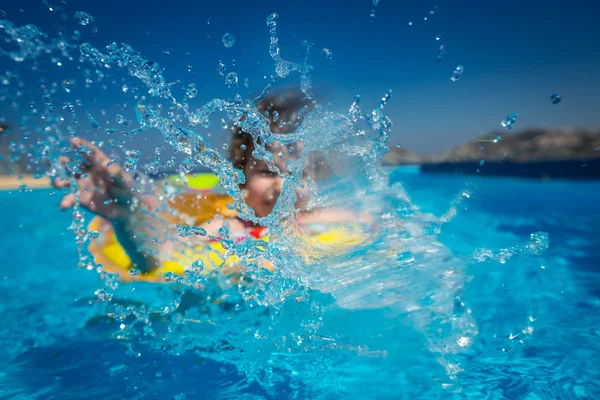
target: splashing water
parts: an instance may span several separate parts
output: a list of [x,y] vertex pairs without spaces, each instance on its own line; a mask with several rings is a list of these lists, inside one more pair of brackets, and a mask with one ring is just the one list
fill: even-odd
[[331,50],[327,48],[323,48],[321,52],[322,55],[327,59],[331,59],[333,58],[333,54]]
[[[442,61],[446,54],[446,48],[443,44],[439,46],[438,50],[437,61],[440,62]],[[460,78],[460,73],[459,76],[456,80]],[[462,72],[461,73],[462,75]],[[452,77],[451,78],[452,80]]]
[[501,126],[505,127],[505,128],[510,130],[516,122],[518,117],[518,114],[516,113],[511,113],[511,114],[501,121]]
[[86,26],[92,23],[93,23],[94,19],[92,16],[82,11],[77,11],[74,16],[75,20],[81,25]]
[[[232,205],[241,218],[269,228],[269,241],[233,243],[224,230],[219,236],[228,256],[236,256],[247,269],[244,275],[253,285],[236,284],[218,274],[224,262],[210,276],[201,260],[191,260],[185,275],[167,274],[164,279],[174,284],[173,299],[159,306],[119,304],[115,299],[123,286],[85,253],[84,245],[91,237],[79,205],[75,205],[72,227],[79,250],[80,265],[101,275],[107,288],[97,289],[95,297],[110,304],[107,315],[125,326],[121,331],[134,344],[136,339],[174,353],[189,351],[235,364],[245,373],[265,377],[265,387],[270,384],[264,370],[306,371],[306,357],[336,353],[320,367],[325,370],[355,355],[373,357],[397,357],[411,347],[423,343],[447,373],[447,379],[454,379],[461,367],[455,356],[466,349],[477,333],[477,328],[460,294],[464,279],[464,266],[436,238],[442,224],[451,220],[455,211],[445,216],[431,229],[423,223],[424,217],[412,203],[400,185],[389,187],[387,174],[379,167],[383,156],[388,151],[391,120],[383,113],[392,93],[387,91],[373,110],[363,113],[358,96],[346,113],[335,113],[317,103],[312,92],[311,65],[283,60],[277,36],[278,14],[271,14],[266,22],[269,33],[269,52],[274,64],[274,81],[297,73],[302,91],[312,106],[312,111],[302,111],[302,122],[292,134],[275,135],[255,104],[268,93],[269,85],[252,102],[243,102],[237,91],[233,99],[214,99],[194,110],[185,98],[194,99],[198,93],[194,83],[188,86],[182,101],[174,94],[176,86],[168,82],[161,67],[126,44],[113,43],[100,50],[87,42],[77,46],[62,40],[50,40],[35,26],[16,27],[10,21],[0,21],[5,40],[16,45],[17,50],[0,54],[20,63],[60,55],[67,61],[69,54],[79,52],[75,62],[86,66],[86,84],[103,84],[120,70],[136,81],[120,92],[135,97],[137,126],[121,131],[102,125],[79,99],[56,108],[55,93],[43,93],[46,135],[29,149],[41,165],[48,159],[52,166],[46,175],[69,180],[77,198],[75,175],[80,174],[78,158],[64,167],[57,158],[69,148],[69,140],[86,120],[95,129],[107,135],[118,133],[129,138],[155,129],[160,132],[166,143],[184,156],[179,168],[185,175],[199,165],[210,168],[219,179],[221,189],[233,199]],[[332,255],[318,249],[309,249],[293,228],[297,187],[301,186],[305,155],[317,151],[326,151],[337,177],[335,182],[316,191],[316,202],[325,206],[346,202],[377,219],[379,227],[368,234],[365,242],[345,253]],[[255,144],[254,156],[279,173],[268,147],[277,141],[287,145],[303,141],[302,156],[288,164],[282,191],[269,217],[258,217],[248,205],[240,188],[246,178],[219,151],[210,146],[198,130],[212,126],[211,117],[221,114],[226,125],[240,128],[251,135]],[[382,323],[350,334],[342,322],[353,323],[349,311],[363,313]],[[227,87],[238,87],[238,76],[219,61],[217,71]],[[126,170],[136,170],[142,155],[139,150],[127,150],[124,164]],[[207,234],[192,225],[180,225],[173,234],[183,238]],[[135,189],[142,194],[152,183],[152,179],[138,177]],[[187,308],[180,306],[187,295],[197,296],[199,305]],[[170,315],[169,329],[161,329],[156,317]],[[278,267],[274,273],[258,267],[262,259]],[[119,113],[115,119],[123,129],[132,124]],[[401,340],[374,340],[382,331]],[[77,90],[71,78],[63,88],[69,94]],[[176,190],[166,185],[164,199],[176,196]],[[459,65],[450,79],[458,81],[464,69]],[[406,327],[397,325],[399,318],[411,327],[411,333],[403,333]],[[331,50],[322,49],[322,56],[332,59]],[[199,323],[210,313],[212,324]],[[233,313],[225,311],[220,303],[232,306]],[[148,219],[161,224],[159,217],[147,215]],[[249,319],[255,321],[255,328],[247,329]],[[454,208],[469,196],[461,195]],[[300,253],[311,254],[307,261]],[[137,96],[143,89],[148,96]],[[137,277],[138,269],[129,273]]]
[[450,76],[450,80],[454,82],[460,80],[464,71],[464,67],[462,65],[458,65],[455,69],[451,74]]

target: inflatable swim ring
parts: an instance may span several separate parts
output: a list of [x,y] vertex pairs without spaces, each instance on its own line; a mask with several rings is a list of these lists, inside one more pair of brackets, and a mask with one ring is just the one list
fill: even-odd
[[[163,261],[160,267],[146,273],[130,276],[129,271],[135,268],[125,251],[117,241],[111,222],[97,215],[89,224],[88,230],[98,232],[100,236],[90,242],[89,250],[96,263],[101,265],[106,272],[119,275],[120,281],[162,282],[165,274],[169,272],[178,275],[183,275],[185,271],[195,260],[202,259],[205,273],[209,273],[222,263],[226,251],[218,240],[209,241],[196,248],[174,253],[172,259]],[[237,213],[226,208],[226,203],[233,201],[229,196],[214,192],[213,188],[218,184],[218,179],[212,174],[200,174],[183,180],[179,176],[167,178],[170,183],[186,185],[189,189],[178,194],[169,201],[169,207],[175,211],[169,223],[187,223],[191,225],[199,225],[219,214],[226,218],[234,218]],[[329,252],[341,251],[364,241],[362,231],[358,224],[327,226],[304,238],[309,249],[321,250],[326,247]],[[268,241],[267,228],[255,227],[246,231],[247,237]],[[226,265],[235,264],[239,259],[235,256],[231,256],[225,261]],[[178,218],[185,218],[184,222]]]

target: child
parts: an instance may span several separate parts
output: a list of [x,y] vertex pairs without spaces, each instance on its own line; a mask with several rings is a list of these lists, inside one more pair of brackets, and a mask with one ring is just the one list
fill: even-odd
[[[167,240],[161,244],[145,239],[144,229],[150,229],[153,237],[158,236],[159,227],[141,223],[145,211],[155,212],[160,202],[158,196],[147,195],[143,196],[134,193],[134,181],[130,174],[118,165],[110,162],[110,158],[93,144],[80,138],[74,138],[71,145],[82,154],[87,164],[81,166],[82,174],[75,177],[80,205],[111,222],[117,239],[133,264],[144,273],[149,273],[159,267],[163,261],[162,254],[174,251],[178,244]],[[259,218],[270,214],[281,192],[283,181],[279,174],[271,172],[264,161],[252,158],[254,144],[250,134],[238,130],[234,133],[231,146],[230,162],[245,174],[245,184],[242,188],[248,204]],[[271,95],[266,97],[257,105],[262,114],[271,122],[271,130],[275,133],[286,134],[299,125],[298,111],[306,105],[301,94],[292,92],[282,95]],[[302,210],[296,224],[307,232],[310,225],[315,224],[359,221],[359,217],[350,211],[336,209],[305,211],[309,195],[306,189],[296,188],[297,207]],[[206,240],[211,236],[218,236],[219,229],[225,224],[232,236],[238,236],[257,226],[230,214],[202,222],[198,227],[208,232],[200,240]],[[287,173],[286,162],[298,156],[302,143],[287,146],[275,143],[268,148],[275,155],[274,164],[283,174]],[[68,209],[76,204],[75,194],[69,192],[60,202],[61,209]],[[69,181],[57,179],[54,183],[55,188],[62,189],[70,187]],[[166,236],[171,227],[166,224],[161,232]],[[308,167],[305,172],[305,179],[311,174]],[[62,157],[61,162],[66,163],[68,159]],[[184,238],[177,239],[184,242]]]

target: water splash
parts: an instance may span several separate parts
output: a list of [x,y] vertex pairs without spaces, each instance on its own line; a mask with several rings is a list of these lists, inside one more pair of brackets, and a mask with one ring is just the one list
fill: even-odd
[[513,125],[516,123],[518,116],[518,114],[516,113],[511,113],[511,114],[501,121],[501,126],[509,130],[512,129]]
[[[120,323],[133,319],[127,326],[144,326],[143,332],[176,352],[192,350],[204,356],[234,362],[249,375],[262,373],[269,364],[284,368],[302,369],[302,363],[279,357],[276,353],[309,354],[324,349],[362,355],[401,354],[404,342],[396,341],[384,346],[371,341],[382,327],[374,325],[360,334],[348,336],[331,321],[347,318],[347,311],[372,313],[374,319],[386,323],[380,310],[388,310],[409,322],[453,378],[456,372],[452,355],[463,350],[478,330],[465,306],[457,309],[455,300],[465,278],[460,263],[435,237],[435,233],[424,230],[419,214],[400,186],[388,187],[388,176],[379,166],[383,155],[387,153],[392,122],[383,112],[393,93],[387,91],[373,110],[363,112],[357,96],[347,113],[336,113],[318,104],[312,92],[311,65],[283,60],[277,36],[277,13],[266,18],[270,41],[269,52],[274,64],[273,82],[294,73],[299,75],[300,87],[312,108],[299,111],[303,120],[293,133],[279,136],[270,131],[270,123],[254,105],[268,93],[269,85],[252,101],[244,102],[237,96],[233,99],[213,99],[196,109],[176,96],[160,65],[144,57],[128,45],[112,43],[101,50],[88,43],[79,45],[79,62],[91,67],[99,81],[120,69],[136,82],[128,83],[124,95],[133,95],[133,88],[140,84],[148,96],[139,99],[135,108],[138,126],[122,132],[102,125],[80,100],[64,105],[65,120],[53,119],[50,126],[53,135],[47,152],[36,145],[34,151],[52,162],[49,176],[69,179],[76,194],[79,159],[64,167],[57,162],[58,155],[68,148],[68,140],[82,123],[77,114],[83,111],[84,118],[92,127],[108,135],[120,134],[131,137],[156,128],[167,143],[184,156],[179,168],[186,174],[199,164],[209,168],[218,176],[222,190],[233,198],[233,207],[243,219],[269,227],[270,242],[259,241],[234,243],[223,230],[217,239],[227,251],[211,273],[195,256],[184,276],[169,273],[163,278],[179,287],[177,299],[158,307],[124,305],[114,301],[107,310],[107,315]],[[381,225],[350,253],[333,255],[308,247],[295,232],[291,223],[295,217],[296,188],[302,185],[303,157],[316,150],[327,151],[333,167],[339,174],[339,184],[352,188],[342,193],[321,189],[315,199],[323,205],[334,204],[344,197],[359,210],[373,215]],[[288,164],[282,191],[270,216],[259,218],[247,204],[240,188],[245,177],[195,129],[212,126],[211,118],[221,114],[226,125],[240,128],[252,135],[255,145],[255,157],[266,162],[270,169],[279,173],[268,146],[276,142],[291,144],[302,141],[305,145],[300,158]],[[73,45],[46,40],[46,35],[33,28],[17,28],[2,21],[0,25],[9,40],[26,39],[17,52],[1,54],[19,62],[65,50],[76,49]],[[111,302],[120,286],[115,277],[93,262],[83,249],[90,236],[84,225],[84,216],[78,204],[73,214],[73,228],[81,257],[80,266],[99,273],[105,280],[107,288],[95,294],[101,301]],[[229,256],[236,256],[245,267],[238,284],[221,272]],[[191,225],[181,225],[171,234],[187,238],[206,235],[206,231]],[[193,294],[202,287],[203,292],[198,307],[180,308],[184,294]],[[218,72],[228,86],[238,86],[238,77],[233,71],[226,75],[225,63],[219,62]],[[128,150],[124,165],[129,170],[136,170],[142,154],[136,150]],[[154,317],[173,316],[173,329],[159,334]],[[152,181],[142,177],[137,180],[136,190],[142,193]],[[53,97],[44,97],[46,115],[53,116]],[[144,215],[154,226],[169,226],[155,215]],[[191,322],[207,319],[202,307],[213,315],[214,324]],[[167,199],[177,195],[177,190],[167,185],[163,197]],[[242,328],[246,320],[258,321],[255,331]],[[261,267],[264,261],[277,266],[276,273]],[[225,312],[221,303],[233,305],[234,315]],[[228,341],[228,349],[218,349],[220,339]],[[131,337],[135,337],[135,330],[122,329]]]
[[77,11],[74,16],[75,20],[81,25],[86,26],[92,23],[93,23],[94,19],[92,16],[82,11]]
[[462,65],[458,65],[455,69],[450,75],[450,80],[454,82],[458,81],[461,78],[464,71],[464,67]]

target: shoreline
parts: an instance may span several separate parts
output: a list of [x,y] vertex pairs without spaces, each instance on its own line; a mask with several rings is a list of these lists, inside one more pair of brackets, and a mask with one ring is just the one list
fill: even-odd
[[21,177],[14,175],[10,176],[0,176],[0,191],[12,190],[19,189],[23,184],[29,189],[35,189],[50,188],[51,184],[49,177],[45,177],[37,179],[30,175],[25,175]]

